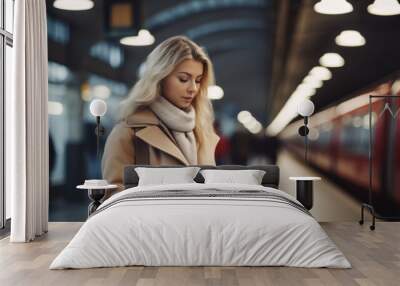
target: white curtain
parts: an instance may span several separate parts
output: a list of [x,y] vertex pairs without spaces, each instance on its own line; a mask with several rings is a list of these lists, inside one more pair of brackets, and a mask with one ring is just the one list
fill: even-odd
[[48,98],[48,73],[46,7],[45,0],[16,0],[15,4],[14,29],[14,45],[13,50],[14,64],[12,88],[13,92],[7,104],[6,118],[7,122],[6,139],[6,164],[7,168],[6,179],[6,187],[11,188],[11,231],[10,242],[28,242],[48,231],[48,198],[49,188],[48,183],[49,179],[48,154],[48,114],[47,110]]

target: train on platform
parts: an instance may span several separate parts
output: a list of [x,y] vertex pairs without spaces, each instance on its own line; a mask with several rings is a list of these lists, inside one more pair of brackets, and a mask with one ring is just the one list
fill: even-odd
[[[363,202],[369,202],[370,177],[372,203],[380,216],[400,216],[400,76],[369,89],[364,92],[336,105],[314,114],[309,118],[308,153],[307,162],[321,171],[334,181],[343,185],[346,191]],[[280,140],[286,148],[300,158],[304,159],[305,149],[304,137],[299,136],[298,128],[303,125],[303,118],[290,124],[279,135]],[[372,171],[370,176],[370,155],[371,151],[371,165]]]

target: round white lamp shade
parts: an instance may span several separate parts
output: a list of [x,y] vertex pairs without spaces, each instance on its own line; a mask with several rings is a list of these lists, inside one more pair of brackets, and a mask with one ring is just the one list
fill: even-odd
[[382,16],[391,16],[400,14],[400,5],[397,0],[375,0],[373,4],[370,4],[367,8],[368,12],[375,15]]
[[312,101],[307,99],[299,103],[298,108],[298,114],[299,114],[304,117],[307,117],[312,115],[314,111],[314,105]]
[[90,111],[92,115],[97,117],[98,116],[104,116],[107,110],[107,105],[105,101],[100,99],[96,99],[92,101],[90,105]]
[[88,10],[94,7],[94,2],[91,0],[58,0],[54,1],[53,5],[55,8],[63,10],[76,11]]

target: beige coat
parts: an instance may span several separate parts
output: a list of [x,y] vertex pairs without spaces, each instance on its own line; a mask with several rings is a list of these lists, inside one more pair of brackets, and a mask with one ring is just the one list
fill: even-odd
[[[102,159],[102,175],[109,183],[119,185],[118,191],[123,190],[123,170],[125,166],[135,164],[134,136],[138,137],[149,145],[149,165],[190,165],[179,148],[172,134],[168,129],[149,108],[143,108],[124,120],[116,124],[106,141],[104,153]],[[204,146],[203,150],[198,152],[198,165],[215,165],[215,148],[220,138],[215,133]],[[135,133],[133,128],[142,128]],[[107,194],[107,198],[112,194]]]

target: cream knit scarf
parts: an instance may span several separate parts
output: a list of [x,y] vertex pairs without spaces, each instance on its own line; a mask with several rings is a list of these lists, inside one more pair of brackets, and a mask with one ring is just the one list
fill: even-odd
[[174,137],[177,142],[179,148],[182,152],[190,164],[197,165],[197,149],[196,140],[193,132],[195,125],[195,109],[191,106],[189,111],[185,111],[175,106],[162,96],[158,96],[158,98],[149,106],[152,110],[171,131]]

